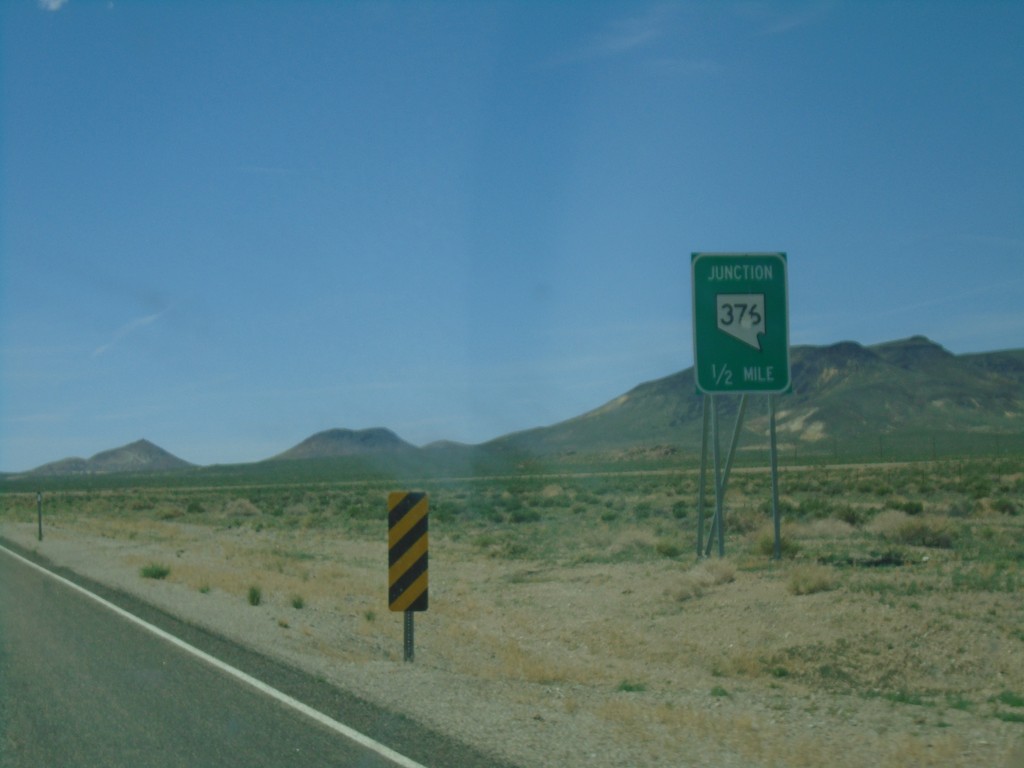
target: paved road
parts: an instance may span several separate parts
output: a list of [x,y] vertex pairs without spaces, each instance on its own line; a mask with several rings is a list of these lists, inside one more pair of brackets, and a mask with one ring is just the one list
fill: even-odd
[[[0,549],[0,768],[28,768],[70,766],[154,766],[226,766],[255,767],[312,766],[393,768],[396,764],[173,645]],[[442,749],[442,766],[454,758],[463,751],[450,745]],[[486,757],[464,754],[472,765]],[[296,673],[277,669],[278,676]]]

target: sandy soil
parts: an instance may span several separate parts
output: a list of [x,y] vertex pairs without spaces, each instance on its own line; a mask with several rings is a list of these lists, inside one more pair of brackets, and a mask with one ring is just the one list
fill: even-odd
[[[167,610],[523,766],[837,766],[1024,766],[1024,724],[997,719],[993,699],[1005,690],[1024,695],[1024,642],[1019,638],[1022,616],[1019,594],[923,595],[908,605],[846,588],[799,596],[787,590],[787,565],[750,572],[713,560],[701,565],[671,561],[563,566],[495,558],[466,543],[432,537],[430,611],[416,616],[416,661],[402,663],[402,618],[386,610],[386,555],[382,542],[346,539],[336,532],[257,532],[247,528],[216,529],[174,522],[82,520],[50,524],[40,544],[30,523],[0,523],[0,534],[83,575],[133,594]],[[166,580],[143,579],[139,568],[154,561],[171,566]],[[262,603],[252,607],[246,595],[254,584],[261,588]],[[904,701],[890,692],[908,691]]]

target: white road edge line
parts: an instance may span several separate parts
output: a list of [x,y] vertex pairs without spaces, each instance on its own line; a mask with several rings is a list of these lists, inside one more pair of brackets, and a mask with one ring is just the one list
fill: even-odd
[[189,644],[175,636],[147,622],[84,588],[0,545],[0,550],[86,596],[117,614],[186,652],[245,683],[255,689],[318,722],[354,742],[378,754],[403,768],[427,768],[365,735],[234,667]]

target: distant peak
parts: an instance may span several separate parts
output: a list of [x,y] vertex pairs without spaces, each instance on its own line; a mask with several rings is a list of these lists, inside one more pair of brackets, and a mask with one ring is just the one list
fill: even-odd
[[32,471],[42,474],[80,474],[163,471],[188,468],[194,466],[145,439],[140,439],[132,443],[116,448],[100,452],[88,459],[75,458],[44,465]]
[[931,361],[945,360],[955,356],[941,345],[922,335],[916,335],[908,338],[874,345],[870,348],[889,362],[898,365],[914,365]]
[[294,459],[335,457],[409,449],[413,447],[388,429],[379,427],[360,430],[341,428],[335,428],[316,433],[285,452],[274,457],[274,459]]

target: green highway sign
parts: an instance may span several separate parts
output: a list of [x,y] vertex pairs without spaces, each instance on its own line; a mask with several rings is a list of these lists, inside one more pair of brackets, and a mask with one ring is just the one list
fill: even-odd
[[704,393],[782,393],[790,388],[787,274],[786,253],[693,253],[691,259],[695,381],[697,388]]

